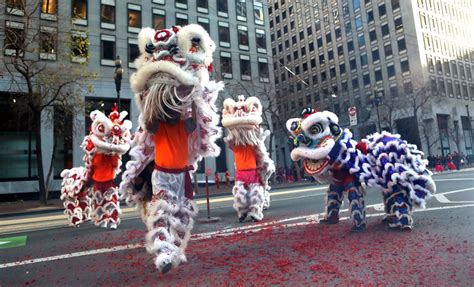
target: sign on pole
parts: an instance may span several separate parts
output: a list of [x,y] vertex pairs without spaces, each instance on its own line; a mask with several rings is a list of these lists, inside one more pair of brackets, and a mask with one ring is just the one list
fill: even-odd
[[352,106],[348,108],[349,119],[350,121],[350,126],[354,126],[357,125],[357,108],[354,106]]

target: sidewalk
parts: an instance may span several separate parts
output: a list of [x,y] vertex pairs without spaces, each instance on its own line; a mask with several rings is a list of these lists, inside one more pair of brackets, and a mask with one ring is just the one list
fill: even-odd
[[[50,199],[47,206],[41,205],[38,200],[19,201],[9,202],[4,202],[0,203],[0,219],[3,218],[21,215],[29,215],[60,211],[64,209],[62,201],[59,199]],[[216,186],[213,184],[209,186],[209,193],[210,197],[231,195],[233,183],[229,186],[226,186],[224,182],[220,184],[220,189],[216,189]],[[282,189],[290,187],[297,187],[315,185],[319,185],[316,182],[302,181],[300,182],[286,183],[276,184],[272,186],[272,190]],[[198,191],[195,197],[198,198],[206,198],[206,191],[204,186],[199,186]]]

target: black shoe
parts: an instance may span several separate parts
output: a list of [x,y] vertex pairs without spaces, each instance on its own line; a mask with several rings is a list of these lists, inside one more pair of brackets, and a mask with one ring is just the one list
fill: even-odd
[[257,219],[253,216],[251,216],[251,220],[254,222],[258,222],[261,221]]
[[354,226],[351,228],[351,232],[358,233],[356,232],[361,232],[367,229],[367,227],[365,223],[364,223],[359,226]]
[[336,216],[332,216],[328,217],[325,218],[320,220],[319,223],[326,224],[335,224],[339,223],[339,218],[336,214]]
[[242,223],[244,222],[247,217],[247,213],[242,214],[239,218],[239,222]]
[[393,222],[396,217],[394,216],[386,216],[382,219],[381,223],[384,224],[389,224]]
[[172,268],[172,263],[168,263],[162,268],[161,273],[164,274],[168,273]]

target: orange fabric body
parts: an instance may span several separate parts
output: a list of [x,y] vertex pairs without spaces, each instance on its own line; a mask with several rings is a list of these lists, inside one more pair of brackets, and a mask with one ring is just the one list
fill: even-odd
[[180,121],[175,124],[171,124],[160,122],[159,129],[154,135],[155,153],[155,164],[158,166],[169,169],[178,169],[185,168],[188,164],[189,151],[188,150],[188,134],[186,130],[184,121]]
[[256,169],[257,164],[255,146],[246,145],[244,146],[237,146],[233,147],[235,160],[236,170],[242,171],[245,170],[249,170]]
[[115,155],[107,155],[98,153],[94,157],[92,161],[92,168],[93,170],[92,179],[97,182],[104,182],[114,180],[116,173],[116,169],[118,165],[119,160],[119,156]]

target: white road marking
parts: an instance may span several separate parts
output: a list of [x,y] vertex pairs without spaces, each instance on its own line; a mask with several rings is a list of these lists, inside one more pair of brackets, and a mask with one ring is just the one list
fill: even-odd
[[474,181],[474,178],[453,178],[449,179],[434,179],[435,183],[437,181],[443,182],[444,181]]
[[[145,245],[142,243],[135,244],[121,245],[110,248],[104,248],[92,250],[71,253],[47,257],[26,260],[0,264],[0,269],[3,269],[11,267],[15,267],[37,263],[54,261],[79,257],[100,254],[140,248]],[[279,225],[257,224],[248,226],[247,229],[241,228],[236,229],[234,228],[223,230],[217,233],[203,233],[194,235],[190,240],[202,240],[214,237],[232,236],[238,234],[255,233],[263,230],[274,229],[282,229],[313,224],[317,224],[317,221],[305,221],[307,222],[302,222]],[[461,205],[437,207],[429,208],[421,210],[415,210],[415,212],[423,212],[459,208],[474,207],[474,204],[469,204],[467,205]],[[301,219],[316,216],[314,215],[309,215],[290,218],[277,221],[272,221],[278,223],[297,220],[297,218]],[[377,213],[373,214],[367,214],[367,217],[375,217],[384,215],[384,213]],[[339,220],[348,220],[350,217],[343,217]],[[315,215],[317,216],[323,214],[321,213]]]

